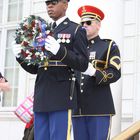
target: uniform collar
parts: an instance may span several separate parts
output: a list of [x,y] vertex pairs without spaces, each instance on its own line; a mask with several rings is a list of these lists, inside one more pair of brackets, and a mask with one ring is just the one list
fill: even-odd
[[56,21],[56,24],[57,26],[64,21],[67,17],[65,16],[61,18]]
[[91,45],[99,41],[101,39],[99,38],[101,37],[97,36],[94,38],[89,40],[89,44]]

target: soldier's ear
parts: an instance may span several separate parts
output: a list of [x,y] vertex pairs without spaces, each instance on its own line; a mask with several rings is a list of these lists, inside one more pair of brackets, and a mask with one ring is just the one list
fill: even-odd
[[64,5],[64,10],[66,11],[68,7],[68,3],[67,1]]

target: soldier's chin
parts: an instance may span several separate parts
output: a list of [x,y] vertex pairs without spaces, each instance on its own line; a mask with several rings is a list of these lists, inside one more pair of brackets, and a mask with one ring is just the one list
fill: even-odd
[[49,15],[49,17],[55,21],[58,19],[59,18],[57,18],[53,15]]
[[52,14],[49,14],[49,17],[53,19],[56,17]]

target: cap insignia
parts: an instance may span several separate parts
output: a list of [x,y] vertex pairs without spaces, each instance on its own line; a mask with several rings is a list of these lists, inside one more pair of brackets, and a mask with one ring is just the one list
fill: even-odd
[[82,8],[82,14],[86,13],[86,9],[84,5]]

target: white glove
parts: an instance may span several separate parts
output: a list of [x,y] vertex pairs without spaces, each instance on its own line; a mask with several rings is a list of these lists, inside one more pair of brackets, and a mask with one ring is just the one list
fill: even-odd
[[15,40],[13,43],[12,41],[12,50],[14,55],[18,58],[20,57],[19,54],[20,52],[21,54],[21,45],[20,44],[16,44]]
[[82,72],[82,74],[92,76],[95,74],[96,70],[90,62],[88,65],[88,66],[87,70],[84,72]]
[[54,37],[50,36],[49,36],[44,40],[46,41],[45,45],[45,49],[51,52],[55,55],[56,55],[60,47],[60,45],[56,40]]

